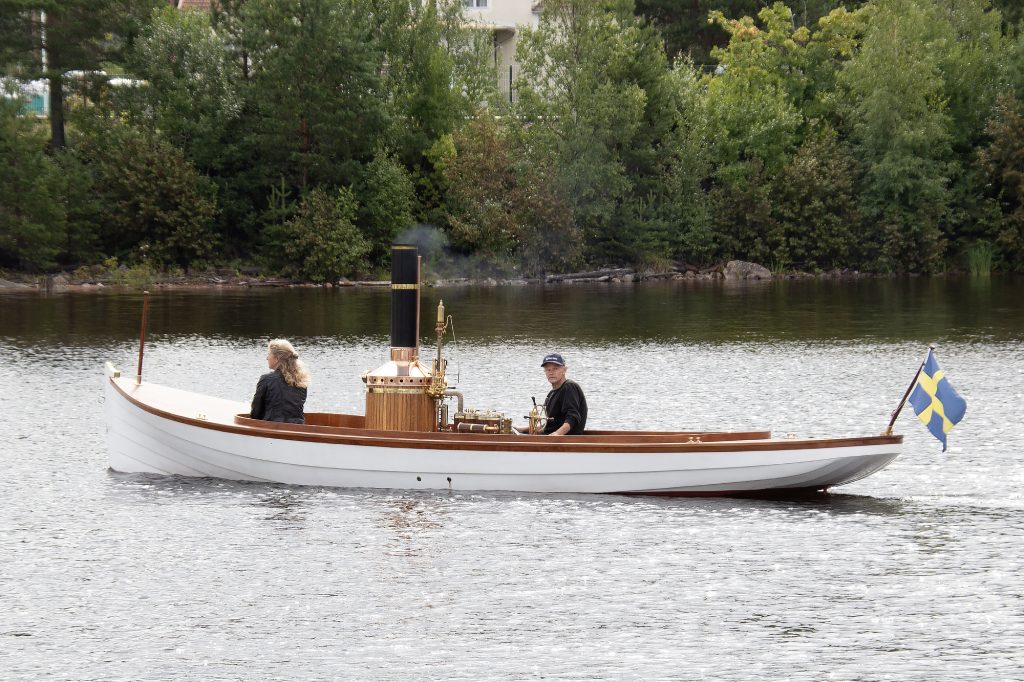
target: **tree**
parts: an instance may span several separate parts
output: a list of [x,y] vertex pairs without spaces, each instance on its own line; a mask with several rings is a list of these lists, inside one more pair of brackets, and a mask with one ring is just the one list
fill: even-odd
[[668,221],[674,226],[673,249],[675,254],[689,261],[709,262],[719,250],[720,245],[712,226],[712,214],[707,187],[713,159],[713,140],[709,132],[707,93],[701,82],[701,71],[686,59],[677,61],[671,73],[673,87],[678,99],[678,119],[670,146],[674,151],[674,156],[666,177]]
[[1020,272],[1024,270],[1024,114],[1019,100],[1009,96],[1002,96],[997,102],[996,109],[985,130],[990,139],[989,144],[978,151],[977,163],[987,190],[986,194],[997,206],[1001,218],[996,236],[997,260],[1002,269]]
[[222,36],[212,30],[207,13],[163,8],[155,11],[152,20],[139,37],[129,54],[128,63],[134,74],[145,84],[131,89],[127,104],[134,121],[146,127],[183,151],[197,167],[206,171],[217,171],[222,164],[229,125],[240,115],[243,103],[231,66],[229,49]]
[[516,86],[520,97],[513,110],[520,122],[517,143],[532,162],[544,166],[550,155],[561,195],[569,198],[576,224],[582,229],[591,261],[639,260],[651,255],[664,257],[665,180],[673,157],[667,144],[676,121],[675,100],[662,46],[654,29],[635,18],[631,0],[555,0],[544,3],[538,28],[523,31],[518,47],[520,78]]
[[59,149],[65,146],[65,87],[78,78],[82,83],[106,79],[100,72],[105,63],[118,61],[143,22],[148,18],[152,9],[162,3],[156,0],[0,0],[0,52],[3,63],[16,63],[18,76],[25,79],[43,78],[49,81],[49,100],[51,131],[50,148]]
[[805,28],[793,33],[790,10],[781,4],[762,10],[761,19],[767,25],[765,30],[758,28],[751,16],[729,21],[721,13],[713,13],[712,19],[730,33],[730,42],[726,48],[713,50],[713,55],[723,64],[715,73],[705,75],[703,82],[707,92],[708,120],[716,154],[717,176],[726,183],[743,181],[749,159],[759,159],[765,172],[771,175],[781,169],[798,143],[803,120],[797,105],[806,86],[806,77],[800,69],[783,68],[793,62],[801,61],[799,54],[811,36]]
[[1017,0],[992,0],[992,6],[1000,12],[1004,27],[1014,27],[1019,25],[1024,19],[1024,5]]
[[878,0],[862,47],[841,72],[841,81],[850,94],[850,116],[856,156],[866,165],[865,185],[860,205],[876,232],[866,238],[882,244],[877,268],[894,271],[931,271],[938,267],[945,247],[941,226],[949,211],[947,185],[956,168],[952,156],[952,123],[944,94],[944,80],[940,65],[948,34],[943,17],[931,0]]
[[283,175],[289,187],[305,191],[316,186],[348,186],[358,178],[360,163],[371,159],[388,125],[386,108],[380,96],[383,58],[373,12],[365,12],[361,3],[332,0],[250,0],[243,7],[245,49],[253,64],[247,93],[255,113],[249,120],[251,157],[259,160],[260,185],[267,188]]
[[995,104],[996,96],[1005,90],[1005,65],[1009,46],[1002,33],[1000,12],[992,10],[990,0],[958,0],[954,3],[936,2],[940,13],[943,45],[938,55],[940,69],[943,75],[946,109],[952,121],[952,147],[967,165],[984,134],[984,129]]
[[[677,0],[637,0],[636,11],[653,22],[664,36],[667,55],[671,60],[681,55],[700,65],[713,65],[712,50],[728,43],[729,35],[721,24],[708,21],[708,16],[715,11],[727,16],[753,16],[769,3],[765,0],[690,0],[684,3]],[[852,10],[863,3],[859,0],[798,0],[790,3],[793,9],[795,27],[811,27],[822,17],[843,4]]]
[[388,119],[394,126],[387,132],[389,146],[394,149],[398,158],[410,167],[422,161],[424,151],[443,135],[450,133],[482,103],[497,94],[494,68],[487,66],[488,53],[493,47],[489,39],[483,45],[484,32],[465,27],[462,14],[463,3],[459,0],[388,0],[368,2],[363,0],[363,11],[373,13],[379,25],[377,32],[383,56],[381,79],[382,94],[390,111]]
[[216,212],[215,187],[209,179],[199,174],[178,149],[159,138],[117,122],[96,117],[82,121],[82,134],[74,146],[74,153],[94,178],[93,191],[98,200],[94,207],[102,213],[93,219],[101,226],[99,241],[102,252],[128,262],[149,258],[159,264],[185,267],[206,263],[214,254],[219,243],[212,229]]
[[357,222],[362,227],[361,231],[371,246],[371,259],[378,264],[383,264],[390,256],[390,247],[396,237],[413,224],[412,212],[416,197],[412,180],[409,174],[396,158],[383,150],[379,150],[372,160],[364,167],[356,187],[360,203]]
[[115,92],[114,103],[128,120],[177,147],[194,166],[216,184],[219,207],[217,230],[231,253],[246,256],[251,253],[259,233],[256,207],[265,195],[266,187],[256,179],[260,155],[244,142],[255,122],[246,98],[249,93],[243,74],[235,67],[233,47],[228,44],[229,35],[213,28],[206,13],[164,7],[155,11],[153,18],[130,50],[127,63],[141,82],[130,88],[120,88]]
[[456,153],[445,165],[447,183],[450,187],[448,224],[452,244],[459,250],[479,256],[489,266],[506,272],[533,275],[577,265],[581,249],[580,236],[567,203],[552,180],[553,168],[527,161],[515,153],[507,135],[502,132],[490,114],[483,113],[453,136]]
[[53,267],[65,235],[65,216],[61,200],[65,185],[59,168],[44,152],[45,136],[35,121],[18,116],[16,106],[5,99],[0,99],[0,263],[26,270],[39,270]]
[[776,179],[772,191],[773,232],[769,234],[771,261],[779,267],[794,267],[805,270],[829,269],[855,266],[872,255],[861,253],[865,246],[857,243],[856,237],[860,228],[860,217],[856,202],[856,165],[848,149],[838,139],[834,130],[825,129],[808,137]]
[[315,282],[334,281],[343,276],[350,276],[366,264],[365,259],[371,247],[353,224],[359,207],[355,195],[349,188],[343,188],[334,194],[319,186],[303,196],[295,216],[281,225],[269,227],[266,234],[268,259],[282,274]]

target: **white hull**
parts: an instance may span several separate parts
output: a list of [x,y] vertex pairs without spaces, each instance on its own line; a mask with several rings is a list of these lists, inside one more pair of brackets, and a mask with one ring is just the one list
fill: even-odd
[[[901,444],[895,439],[871,439],[785,440],[674,444],[670,451],[641,451],[650,448],[622,446],[619,451],[587,451],[584,444],[574,451],[543,451],[523,445],[523,449],[445,449],[443,441],[431,446],[431,434],[405,435],[386,444],[362,444],[352,437],[343,442],[316,442],[291,433],[238,427],[233,416],[246,410],[246,405],[119,378],[109,365],[106,386],[106,416],[111,469],[122,471],[320,486],[372,488],[514,491],[553,493],[628,493],[696,495],[827,488],[855,481],[882,469],[899,455]],[[172,405],[188,405],[176,411]]]

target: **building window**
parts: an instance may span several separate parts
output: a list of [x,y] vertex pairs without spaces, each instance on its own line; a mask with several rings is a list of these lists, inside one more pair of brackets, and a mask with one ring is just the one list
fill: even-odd
[[463,0],[465,8],[476,8],[474,9],[487,8],[488,6],[488,0]]

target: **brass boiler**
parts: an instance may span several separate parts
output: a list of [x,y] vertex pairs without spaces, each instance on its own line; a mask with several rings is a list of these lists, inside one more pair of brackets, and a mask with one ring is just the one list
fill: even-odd
[[438,381],[434,374],[419,362],[420,258],[414,245],[394,245],[392,249],[392,311],[390,361],[362,376],[366,386],[365,425],[367,429],[380,430],[432,432],[438,430],[437,397],[431,394],[437,391]]

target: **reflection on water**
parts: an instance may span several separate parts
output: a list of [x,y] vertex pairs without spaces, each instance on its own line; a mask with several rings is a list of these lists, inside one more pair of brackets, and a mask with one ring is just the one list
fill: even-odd
[[[133,295],[0,296],[0,467],[0,671],[3,679],[785,679],[1012,680],[1020,677],[1024,572],[1018,546],[1024,533],[1024,474],[1019,406],[1024,390],[1024,323],[1013,280],[936,280],[776,283],[748,286],[549,287],[426,290],[425,306],[442,296],[455,317],[459,343],[451,348],[468,406],[522,414],[545,389],[538,359],[553,348],[566,352],[572,376],[584,384],[593,422],[608,428],[770,429],[810,436],[880,432],[930,341],[939,341],[942,365],[971,406],[945,454],[909,413],[897,425],[907,436],[904,454],[882,472],[832,493],[793,499],[705,499],[351,490],[109,473],[102,426],[101,365],[107,358],[128,366],[134,361],[140,299]],[[313,372],[309,410],[362,412],[361,371],[380,364],[387,348],[387,292],[288,290],[155,294],[147,345],[146,380],[246,401],[263,366],[263,340],[276,334],[293,337]]]
[[814,511],[820,511],[835,515],[858,515],[897,516],[907,513],[909,504],[906,500],[898,499],[875,498],[870,496],[839,493],[832,493],[809,495],[790,502],[792,508]]
[[[1018,340],[1024,335],[1024,303],[1019,295],[1022,279],[1009,278],[827,280],[715,283],[682,281],[626,285],[570,285],[487,288],[426,288],[423,295],[423,310],[433,310],[441,297],[455,317],[456,329],[462,339],[536,339],[567,343],[601,343],[648,339],[710,342],[763,340],[967,340],[997,341]],[[302,338],[332,338],[343,343],[356,339],[386,339],[390,322],[390,297],[387,289],[298,289],[274,290],[157,291],[151,298],[149,330],[154,335],[263,339],[281,335]],[[0,294],[3,327],[0,336],[16,343],[96,344],[137,338],[142,294],[93,293],[49,296]]]
[[305,503],[301,496],[290,491],[281,491],[273,490],[259,496],[259,505],[269,508],[270,513],[264,518],[269,521],[281,522],[298,526],[304,521]]
[[437,529],[441,527],[440,521],[444,513],[444,506],[432,504],[430,499],[408,499],[400,498],[394,501],[393,511],[382,518],[382,526],[401,533],[409,531]]

